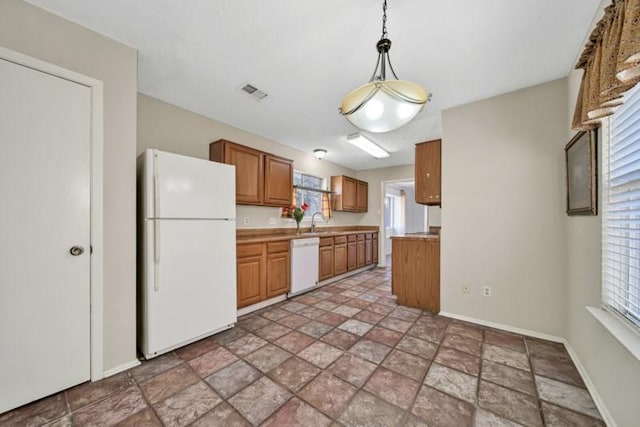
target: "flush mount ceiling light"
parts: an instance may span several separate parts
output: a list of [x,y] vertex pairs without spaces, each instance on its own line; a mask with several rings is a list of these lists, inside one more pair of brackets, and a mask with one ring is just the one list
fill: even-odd
[[[387,1],[384,0],[383,7],[382,35],[376,46],[379,55],[374,72],[368,83],[353,90],[343,100],[340,112],[345,118],[358,128],[375,133],[387,132],[401,127],[408,123],[420,112],[432,96],[417,84],[409,81],[399,80],[390,62],[389,53],[391,42],[387,37],[386,20]],[[386,70],[387,66],[396,80],[386,80]],[[376,75],[379,69],[381,74]]]
[[327,153],[327,150],[323,149],[315,149],[313,152],[314,156],[319,160],[322,160]]
[[355,133],[347,136],[347,141],[372,156],[379,159],[384,158],[390,157],[390,154],[369,139],[359,133]]

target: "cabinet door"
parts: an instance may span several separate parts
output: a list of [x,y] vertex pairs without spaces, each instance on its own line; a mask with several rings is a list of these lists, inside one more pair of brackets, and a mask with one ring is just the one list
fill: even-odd
[[241,308],[259,302],[266,299],[265,278],[265,260],[263,255],[240,258],[237,259],[237,307]]
[[357,211],[357,182],[353,179],[345,176],[343,177],[342,194],[342,202],[344,210],[353,211]]
[[321,246],[319,249],[319,281],[321,281],[333,277],[333,260],[334,262],[333,246]]
[[339,275],[347,272],[347,243],[341,243],[334,246],[334,275]]
[[356,248],[356,243],[354,240],[353,242],[349,242],[347,245],[347,270],[350,271],[356,269],[357,265]]
[[289,292],[290,288],[290,256],[288,251],[286,252],[276,253],[267,255],[266,294],[267,299]]
[[267,154],[264,154],[264,197],[263,202],[265,205],[278,206],[291,206],[292,202],[293,170],[292,161]]
[[365,243],[365,265],[368,265],[373,263],[373,241],[371,240],[366,240]]
[[364,236],[362,236],[363,238],[361,241],[359,238],[356,244],[356,264],[357,268],[363,267],[365,264],[365,245]]
[[262,204],[264,191],[263,186],[264,181],[263,164],[263,155],[261,152],[242,146],[230,143],[225,143],[224,148],[224,163],[236,165],[236,204]]
[[415,145],[415,199],[417,203],[432,205],[437,205],[441,204],[441,140],[435,140]]
[[368,208],[368,183],[361,181],[357,181],[356,188],[357,188],[356,193],[356,208],[358,212],[367,212]]
[[378,253],[379,250],[378,245],[378,233],[374,233],[372,242],[373,250],[372,248],[373,254],[373,263],[377,265],[379,260]]

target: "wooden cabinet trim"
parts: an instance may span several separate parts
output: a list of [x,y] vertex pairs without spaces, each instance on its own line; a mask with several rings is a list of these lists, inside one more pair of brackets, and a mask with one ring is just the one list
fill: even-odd
[[272,253],[287,252],[290,250],[290,241],[286,240],[286,241],[271,242],[267,243],[267,253],[272,254]]

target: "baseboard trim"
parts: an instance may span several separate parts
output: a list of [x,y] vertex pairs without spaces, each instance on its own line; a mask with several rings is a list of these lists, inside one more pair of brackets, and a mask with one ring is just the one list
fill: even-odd
[[246,307],[237,310],[237,316],[239,317],[253,312],[272,305],[286,300],[288,295],[284,294]]
[[573,362],[581,376],[597,407],[605,423],[609,427],[617,427],[617,424],[611,415],[597,390],[586,369],[580,360],[576,352],[566,339],[564,344]]
[[499,323],[476,318],[452,313],[444,312],[442,311],[438,314],[445,317],[477,324],[509,332],[517,333],[518,334],[560,343],[566,343],[566,338],[561,337],[532,330],[521,328]]
[[103,374],[104,378],[106,378],[140,365],[141,363],[139,360],[135,359],[135,360],[122,364],[108,370],[105,370]]
[[445,317],[481,325],[518,334],[560,343],[562,343],[565,347],[582,378],[598,409],[604,421],[608,427],[617,427],[617,425],[612,417],[583,364],[581,362],[577,354],[566,338],[556,336],[536,331],[512,326],[457,314],[445,312],[438,313]]

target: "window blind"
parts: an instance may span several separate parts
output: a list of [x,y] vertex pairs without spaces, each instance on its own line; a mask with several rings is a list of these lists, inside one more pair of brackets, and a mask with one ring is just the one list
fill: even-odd
[[640,84],[625,94],[625,101],[611,117],[609,129],[604,128],[603,161],[603,282],[603,304],[616,311],[635,325],[640,327]]

